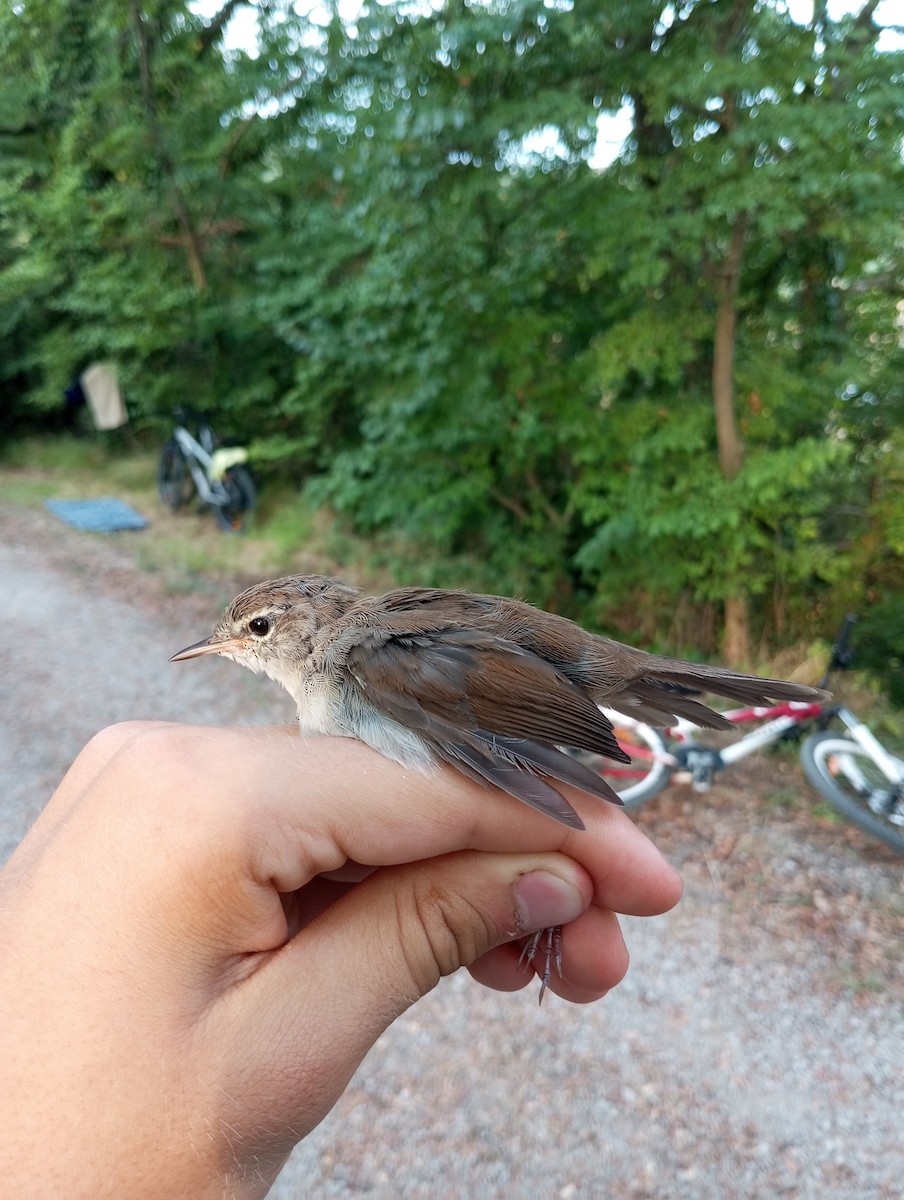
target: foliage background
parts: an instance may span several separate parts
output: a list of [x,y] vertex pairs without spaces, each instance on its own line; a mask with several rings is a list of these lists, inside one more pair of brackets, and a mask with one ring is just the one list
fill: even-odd
[[[817,2],[807,23],[778,0],[689,0],[685,3],[500,0],[364,4],[356,8],[262,0],[200,11],[181,0],[18,0],[0,9],[0,395],[6,436],[60,419],[63,388],[95,358],[117,360],[136,428],[158,438],[173,404],[191,400],[231,434],[251,441],[258,471],[283,480],[391,550],[405,578],[510,591],[642,641],[714,652],[742,662],[758,647],[831,627],[847,607],[866,610],[879,665],[902,656],[904,562],[901,142],[904,59],[875,0],[840,15]],[[631,127],[618,156],[601,166],[595,154],[599,116],[617,112]],[[222,33],[237,14],[253,15],[256,41],[237,49]]]

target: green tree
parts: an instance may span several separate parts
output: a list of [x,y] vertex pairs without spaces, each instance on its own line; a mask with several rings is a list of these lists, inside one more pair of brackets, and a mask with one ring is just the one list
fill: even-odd
[[[684,5],[635,41],[628,78],[635,117],[633,152],[617,169],[639,232],[625,240],[625,221],[615,221],[594,268],[602,286],[621,280],[625,314],[602,333],[597,344],[602,385],[618,393],[644,379],[649,395],[677,392],[664,419],[698,431],[682,448],[666,433],[667,455],[678,477],[663,491],[669,465],[656,461],[660,512],[645,505],[647,519],[621,520],[623,554],[644,550],[669,570],[686,568],[696,593],[725,601],[727,657],[749,659],[748,602],[809,583],[814,573],[825,578],[829,560],[815,524],[828,501],[844,448],[828,437],[829,416],[854,367],[846,292],[867,282],[872,264],[895,244],[901,176],[895,120],[902,58],[877,54],[872,4],[857,15],[831,24],[823,11],[810,27],[796,25],[780,6],[733,4]],[[716,456],[706,453],[711,438],[689,410],[704,402],[712,407]],[[610,494],[611,507],[622,514],[634,510],[641,496]],[[618,527],[601,530],[596,545],[610,552],[619,545]],[[689,561],[677,563],[669,542]]]
[[[257,463],[310,479],[310,489],[362,529],[403,539],[420,578],[513,590],[640,637],[710,646],[702,624],[718,610],[730,659],[750,658],[750,634],[798,632],[810,618],[900,589],[904,570],[894,478],[902,436],[899,327],[902,53],[881,48],[874,1],[836,21],[819,4],[811,25],[796,24],[780,0],[692,0],[670,7],[638,0],[576,5],[524,0],[364,5],[356,20],[282,0],[224,7],[205,21],[183,1],[24,0],[0,12],[0,48],[10,68],[0,86],[0,321],[6,345],[0,384],[47,407],[91,356],[119,358],[135,414],[150,414],[188,398],[217,409],[233,432],[254,440]],[[600,114],[630,113],[632,136],[606,169],[592,166]],[[236,7],[257,10],[257,52],[225,51],[219,37]]]
[[213,31],[177,0],[125,5],[110,0],[25,0],[0,12],[3,60],[11,66],[0,92],[0,131],[5,151],[0,168],[0,316],[14,351],[0,369],[12,391],[27,387],[30,404],[49,410],[59,407],[61,388],[94,358],[116,358],[124,375],[133,414],[164,412],[186,400],[243,412],[266,399],[291,372],[284,347],[272,330],[236,327],[244,293],[253,286],[255,264],[248,231],[254,220],[253,202],[260,188],[262,142],[251,134],[238,144],[225,115],[239,109],[252,84],[246,72],[258,69],[241,57],[228,65],[212,47]]
[[[778,5],[692,2],[667,11],[638,1],[612,6],[446,4],[428,17],[404,8],[376,10],[351,29],[335,23],[320,44],[323,84],[306,85],[301,120],[314,158],[331,157],[332,177],[302,223],[282,229],[270,263],[283,269],[261,300],[267,322],[288,331],[299,357],[296,390],[285,398],[320,448],[323,493],[366,527],[402,529],[445,555],[468,554],[493,577],[545,601],[623,611],[639,595],[659,614],[685,595],[697,603],[725,603],[729,658],[748,658],[751,605],[759,628],[806,616],[788,598],[805,593],[808,611],[851,566],[827,527],[834,500],[869,487],[867,458],[850,454],[845,399],[865,387],[872,340],[893,338],[895,315],[886,295],[899,267],[900,161],[897,136],[901,55],[878,52],[873,4],[854,17],[800,26]],[[619,160],[604,172],[588,168],[597,112],[626,104],[633,113],[633,137]],[[281,188],[298,188],[310,164],[283,158]],[[529,134],[555,129],[555,147],[531,153]],[[860,317],[868,296],[874,324]]]

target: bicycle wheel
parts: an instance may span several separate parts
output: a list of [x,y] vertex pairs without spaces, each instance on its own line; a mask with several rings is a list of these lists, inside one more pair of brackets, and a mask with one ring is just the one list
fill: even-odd
[[181,507],[192,495],[194,485],[185,455],[175,439],[170,438],[165,444],[162,450],[158,468],[158,491],[161,501],[168,507],[174,511]]
[[[904,855],[904,802],[900,786],[891,782],[859,743],[829,731],[809,736],[801,746],[801,762],[808,780],[839,812],[868,833],[879,838]],[[904,761],[895,760],[904,770]]]
[[612,723],[618,743],[631,757],[626,764],[591,752],[578,752],[581,761],[599,774],[619,794],[627,809],[637,808],[665,788],[671,776],[672,770],[667,745],[659,733],[649,725],[626,720],[621,714],[612,710],[602,709]]
[[228,495],[227,504],[215,506],[215,514],[218,525],[226,532],[242,533],[246,531],[250,523],[250,518],[256,503],[256,492],[249,472],[241,464],[226,469],[221,481]]

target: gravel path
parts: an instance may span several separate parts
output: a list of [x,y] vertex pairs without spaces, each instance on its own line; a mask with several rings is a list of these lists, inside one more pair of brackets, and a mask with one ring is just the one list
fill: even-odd
[[[534,988],[515,996],[490,993],[461,975],[445,982],[382,1037],[331,1116],[296,1152],[271,1194],[277,1200],[299,1197],[464,1198],[591,1200],[630,1198],[896,1198],[904,1195],[904,1039],[902,1027],[902,882],[900,861],[853,830],[819,818],[794,763],[764,761],[700,798],[672,789],[641,812],[639,820],[684,872],[688,894],[675,912],[661,919],[624,921],[633,964],[626,982],[599,1005],[575,1009],[550,996],[539,1011]],[[167,664],[168,654],[202,635],[233,591],[230,583],[176,596],[133,564],[140,534],[105,540],[68,531],[46,516],[0,505],[0,588],[8,633],[0,645],[0,691],[4,716],[0,746],[0,859],[7,857],[79,749],[94,731],[115,720],[146,717],[226,723],[288,719],[289,704],[271,685],[218,660],[187,668]]]

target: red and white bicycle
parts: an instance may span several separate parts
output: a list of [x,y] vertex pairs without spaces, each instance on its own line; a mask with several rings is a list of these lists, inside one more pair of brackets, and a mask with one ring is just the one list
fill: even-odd
[[[799,738],[803,729],[817,727],[800,745],[801,764],[809,781],[842,815],[904,855],[904,759],[888,751],[847,706],[818,703],[788,702],[775,706],[733,709],[723,713],[735,726],[756,725],[747,734],[719,749],[698,740],[701,730],[683,719],[670,729],[660,730],[609,709],[604,711],[612,722],[620,745],[631,757],[630,763],[619,763],[594,755],[581,754],[581,759],[596,769],[618,792],[628,809],[636,809],[664,789],[673,779],[691,783],[695,790],[705,792],[718,772],[780,739]],[[849,637],[856,617],[846,617],[821,686],[825,687],[832,672],[850,665]],[[843,729],[829,728],[840,723]]]

